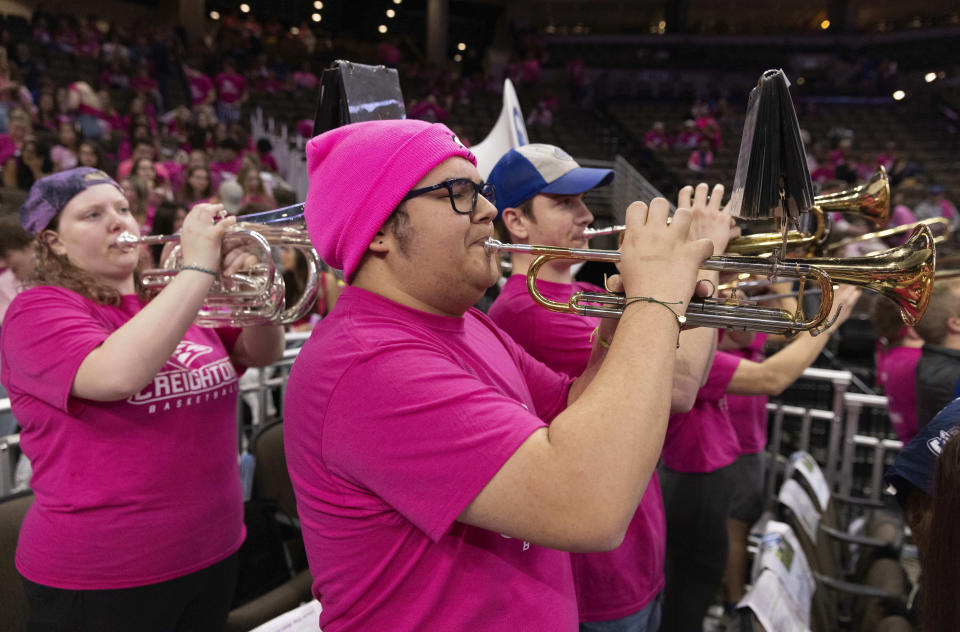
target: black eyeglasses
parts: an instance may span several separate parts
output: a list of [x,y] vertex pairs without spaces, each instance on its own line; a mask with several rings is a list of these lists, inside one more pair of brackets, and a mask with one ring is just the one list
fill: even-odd
[[448,193],[453,211],[459,214],[472,214],[476,207],[479,193],[492,204],[495,204],[496,198],[494,185],[490,183],[476,183],[467,178],[457,178],[448,180],[429,186],[412,190],[402,199],[405,201],[429,192],[445,188]]

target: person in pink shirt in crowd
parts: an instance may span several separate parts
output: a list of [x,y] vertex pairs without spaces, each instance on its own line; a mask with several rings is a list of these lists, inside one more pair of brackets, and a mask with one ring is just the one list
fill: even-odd
[[59,126],[58,135],[59,143],[50,149],[50,157],[54,167],[54,171],[61,171],[74,168],[78,165],[78,155],[80,140],[78,132],[72,121],[68,120],[62,120]]
[[667,200],[633,204],[627,211],[619,281],[629,296],[655,298],[661,305],[637,300],[619,320],[601,323],[585,373],[575,380],[536,361],[473,305],[499,277],[499,260],[484,247],[493,233],[494,191],[479,178],[474,157],[446,126],[408,119],[375,121],[342,126],[309,140],[306,151],[310,186],[304,208],[308,232],[323,261],[343,272],[348,283],[330,314],[317,325],[292,368],[285,407],[285,447],[313,580],[313,593],[323,605],[319,623],[326,632],[519,629],[573,632],[579,625],[569,551],[611,550],[620,544],[654,468],[670,406],[679,318],[693,293],[699,264],[713,251],[710,241],[690,238],[691,212],[681,208],[667,226]]
[[[117,172],[117,179],[122,180],[132,173],[132,169],[136,161],[142,159],[148,159],[153,161],[157,153],[156,147],[152,139],[139,140],[135,143],[131,157],[123,161],[118,165]],[[166,182],[169,178],[169,174],[164,166],[161,164],[154,163],[154,167],[157,177],[161,180]]]
[[653,151],[658,151],[668,149],[670,144],[665,132],[665,127],[663,121],[656,121],[652,124],[651,129],[646,132],[643,139],[645,147]]
[[28,137],[32,136],[32,128],[30,116],[23,110],[18,109],[13,111],[9,115],[8,132],[0,135],[0,164],[6,164],[9,158],[14,157],[19,154],[21,147]]
[[210,77],[202,72],[184,64],[183,70],[188,82],[191,98],[191,104],[193,108],[203,105],[213,105],[216,100],[216,92],[214,84]]
[[449,116],[449,112],[439,105],[436,94],[430,94],[418,102],[412,104],[408,114],[408,118],[418,119],[430,122],[441,122],[446,121]]
[[695,121],[691,119],[687,119],[684,123],[680,131],[674,140],[674,149],[679,151],[695,149],[700,144],[701,136],[696,127]]
[[696,173],[703,173],[713,162],[713,153],[710,149],[710,143],[703,139],[696,150],[692,151],[688,158],[687,167]]
[[227,180],[232,179],[238,176],[243,162],[240,145],[233,137],[227,137],[218,143],[217,149],[214,154],[214,158],[209,167],[214,188],[218,188],[221,183]]
[[263,205],[269,209],[277,207],[276,201],[271,194],[267,191],[260,174],[259,168],[256,165],[250,164],[241,169],[237,179],[243,189],[244,195],[240,205],[253,204]]
[[100,87],[118,90],[130,90],[130,76],[123,62],[119,58],[114,58],[102,71],[99,77]]
[[[654,472],[620,547],[612,552],[571,555],[581,632],[657,632],[660,622],[660,595],[664,585],[665,519],[658,477]],[[488,178],[497,191],[497,205],[501,221],[496,224],[499,238],[508,242],[583,249],[588,245],[582,231],[594,220],[582,197],[590,189],[611,183],[612,170],[582,168],[567,154],[553,145],[529,144],[510,150],[495,165]],[[574,317],[545,310],[528,295],[525,278],[534,257],[517,253],[512,255],[512,274],[489,310],[489,318],[536,358],[551,368],[576,378],[587,368],[600,317]],[[715,335],[711,329],[696,329],[681,333],[670,407],[675,412],[689,410],[712,358]],[[694,230],[712,239],[715,250],[723,251],[731,231],[732,217],[720,211],[721,186],[707,205],[707,185],[703,184],[692,202],[689,187],[685,188],[680,203],[694,209]],[[558,260],[541,268],[537,287],[547,298],[565,303],[577,291],[603,292],[602,288],[573,280],[572,260]],[[716,273],[702,270],[699,277],[717,283]]]
[[33,236],[23,229],[18,219],[11,214],[0,219],[0,268],[4,269],[0,275],[0,321],[1,323],[9,306],[15,297],[32,276],[34,267]]
[[230,123],[240,120],[241,114],[241,106],[246,100],[248,96],[247,82],[243,75],[236,72],[235,62],[228,58],[223,62],[223,71],[214,76],[214,81],[217,91],[217,114],[220,120]]
[[922,352],[924,341],[913,327],[904,325],[898,309],[888,301],[879,299],[874,302],[871,318],[877,337],[876,358],[876,381],[888,399],[888,415],[893,429],[899,440],[906,444],[918,433],[917,401],[915,371]]
[[300,69],[292,73],[294,88],[298,91],[312,92],[316,90],[319,84],[319,80],[316,75],[312,72],[310,61],[305,60],[302,64]]
[[142,297],[136,274],[140,249],[117,246],[121,233],[140,234],[117,183],[99,170],[79,168],[50,175],[36,182],[19,213],[23,228],[32,235],[37,258],[33,285],[18,295],[9,307],[0,332],[0,378],[10,397],[12,411],[21,426],[21,448],[32,464],[35,499],[21,527],[15,560],[29,602],[28,629],[149,630],[222,630],[233,598],[239,548],[245,536],[241,485],[237,467],[236,426],[237,378],[244,367],[270,364],[283,353],[282,327],[202,328],[192,324],[216,277],[249,268],[257,259],[242,249],[220,251],[224,232],[236,221],[230,217],[217,222],[220,206],[198,205],[185,220],[181,240],[186,265],[152,301]]
[[190,207],[196,203],[203,202],[211,198],[213,194],[212,182],[209,168],[202,165],[195,165],[187,168],[187,175],[182,188],[176,199]]
[[[736,464],[741,453],[738,435],[729,411],[728,395],[777,395],[794,382],[817,357],[829,338],[824,332],[816,337],[804,332],[783,350],[759,363],[725,351],[716,351],[713,364],[690,412],[672,415],[667,429],[659,472],[666,512],[667,532],[666,575],[662,632],[684,632],[701,629],[707,611],[724,576],[728,552],[727,522],[735,485],[751,474],[740,472]],[[827,332],[835,331],[849,316],[860,293],[859,287],[841,286],[836,293],[832,318],[837,317]]]
[[277,174],[279,169],[276,161],[272,153],[273,146],[267,138],[261,138],[256,141],[256,155],[260,163],[263,168]]

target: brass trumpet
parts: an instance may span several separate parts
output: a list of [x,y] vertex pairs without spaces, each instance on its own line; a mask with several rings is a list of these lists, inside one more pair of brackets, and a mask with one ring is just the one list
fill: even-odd
[[[311,309],[317,298],[320,260],[307,235],[303,215],[303,205],[299,204],[266,212],[243,216],[242,220],[227,230],[223,240],[240,239],[256,249],[260,262],[250,270],[216,279],[208,294],[195,322],[206,327],[290,324],[303,318]],[[159,292],[177,274],[182,263],[178,234],[137,236],[125,232],[116,242],[123,248],[172,242],[177,244],[163,262],[163,268],[146,270],[141,273],[141,282],[149,292]],[[305,290],[292,306],[285,304],[285,285],[274,261],[272,249],[285,246],[294,248],[305,257],[307,265],[307,279]]]
[[[778,259],[741,256],[712,256],[701,264],[702,269],[814,281],[822,297],[816,314],[806,320],[799,308],[795,314],[783,309],[742,304],[732,299],[693,299],[687,307],[685,327],[704,327],[740,329],[762,333],[792,335],[805,330],[815,335],[831,325],[827,321],[832,306],[834,282],[851,284],[878,292],[897,305],[905,324],[914,325],[926,310],[934,278],[935,250],[932,233],[927,226],[918,226],[906,244],[876,256],[847,259],[822,258]],[[527,273],[527,289],[534,301],[550,311],[606,318],[619,318],[626,305],[625,297],[617,294],[596,292],[576,292],[566,304],[548,299],[537,290],[536,279],[539,269],[545,264],[556,259],[591,260],[617,263],[621,252],[505,243],[490,238],[483,246],[488,253],[509,252],[536,256]]]
[[[919,221],[843,239],[828,245],[825,251],[830,252],[839,250],[851,244],[878,238],[884,238],[912,231],[918,226],[928,226],[931,230],[935,227],[940,227],[940,233],[934,237],[935,243],[942,243],[947,240],[952,231],[950,222],[947,218],[935,217]],[[865,256],[870,256],[877,253],[869,253]]]
[[[890,199],[889,181],[885,170],[881,165],[868,182],[844,191],[816,196],[814,200],[814,206],[809,210],[815,217],[816,223],[815,232],[808,234],[795,230],[787,231],[786,244],[789,249],[804,246],[811,251],[823,245],[829,235],[829,221],[826,214],[836,212],[860,217],[867,220],[876,228],[882,228],[887,225],[890,209],[889,203]],[[755,255],[773,252],[782,246],[784,237],[781,232],[770,232],[738,237],[729,241],[727,248],[728,253],[744,255]],[[609,228],[587,229],[584,233],[587,239],[598,236],[616,234],[623,231],[625,226],[614,226]]]

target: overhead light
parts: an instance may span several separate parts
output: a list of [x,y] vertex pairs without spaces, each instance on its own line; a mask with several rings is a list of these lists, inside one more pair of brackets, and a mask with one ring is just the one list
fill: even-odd
[[382,34],[386,34],[388,30],[386,25],[382,24],[378,26],[378,32]]
[[323,19],[322,18],[321,14],[317,13],[313,13],[311,16],[312,21],[315,22],[319,22]]
[[402,2],[402,0],[393,0],[393,3],[397,5],[401,4]]
[[830,28],[831,23],[829,19],[825,19],[821,21],[820,26],[821,30],[826,30]]
[[797,77],[796,81],[797,85],[804,85],[806,80],[805,81],[805,77],[801,76],[799,77]]
[[896,90],[892,95],[893,99],[898,101],[902,100],[906,97],[906,93],[902,90]]
[[324,5],[322,1],[320,0],[314,0],[313,5],[314,9],[318,10],[322,10]]
[[289,31],[291,35],[298,35],[300,31],[298,27],[294,26],[292,26]]
[[465,51],[467,47],[465,43],[463,42],[459,42],[457,45],[457,49],[460,51]]
[[930,83],[936,80],[937,78],[937,74],[933,72],[929,72],[925,74],[924,78],[925,82]]
[[386,16],[389,18],[394,18],[396,14],[395,10],[391,9],[387,9],[386,12]]
[[246,3],[241,3],[243,4],[240,4],[239,8],[242,13],[249,13],[250,11],[250,5]]
[[210,11],[209,15],[212,20],[219,20],[220,18],[220,14],[217,10],[214,10]]
[[459,54],[456,54],[454,57],[454,61],[460,63],[458,62],[462,62],[463,57]]

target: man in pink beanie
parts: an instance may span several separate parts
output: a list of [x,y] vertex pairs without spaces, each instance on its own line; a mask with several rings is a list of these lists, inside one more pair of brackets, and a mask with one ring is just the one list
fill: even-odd
[[662,199],[629,207],[620,269],[629,304],[620,321],[604,321],[597,330],[589,366],[576,381],[537,362],[472,305],[499,276],[498,260],[483,248],[493,233],[494,191],[480,180],[473,156],[444,125],[394,119],[347,125],[312,139],[306,147],[310,188],[305,207],[310,238],[326,263],[343,270],[350,283],[329,316],[315,329],[292,370],[286,399],[286,451],[317,597],[324,607],[319,621],[325,632],[353,630],[576,630],[578,618],[569,551],[610,550],[620,543],[657,462],[669,413],[678,331],[701,261],[712,253],[710,241],[689,239],[690,212],[681,208],[667,226],[668,203]]

